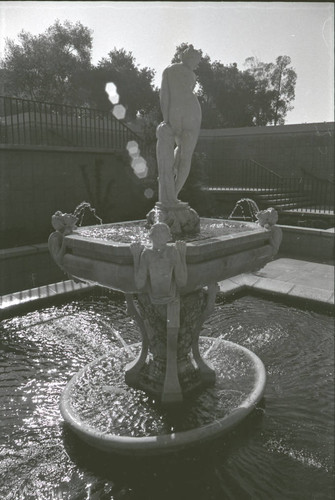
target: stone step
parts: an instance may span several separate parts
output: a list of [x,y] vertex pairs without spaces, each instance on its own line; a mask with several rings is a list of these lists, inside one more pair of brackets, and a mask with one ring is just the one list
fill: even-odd
[[314,204],[312,201],[307,198],[303,199],[288,198],[285,198],[281,199],[274,200],[268,199],[264,199],[263,202],[274,205],[279,206],[286,204],[290,204],[295,203],[293,204],[305,205],[309,206]]
[[308,199],[308,198],[305,194],[301,193],[297,193],[281,192],[282,193],[270,194],[259,194],[258,197],[262,199],[274,199],[288,198],[293,199],[291,198],[298,199]]
[[281,208],[279,209],[284,210],[296,208],[302,208],[304,207],[309,208],[305,205],[307,204],[295,203],[288,203],[286,204],[278,205],[273,208]]
[[253,188],[233,187],[211,186],[204,186],[200,189],[203,191],[223,193],[227,192],[232,193],[239,193],[242,195],[247,193],[250,194],[255,194],[260,193],[264,194],[269,193],[280,193],[280,190],[276,188],[268,188],[264,189],[258,188]]

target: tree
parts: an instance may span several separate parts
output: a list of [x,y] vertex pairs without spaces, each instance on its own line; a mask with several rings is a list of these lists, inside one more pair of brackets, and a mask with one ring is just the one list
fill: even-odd
[[[254,77],[246,71],[240,71],[235,63],[226,66],[219,61],[211,62],[209,55],[204,55],[201,60],[198,67],[195,71],[198,82],[198,87],[196,90],[202,109],[203,116],[202,123],[202,128],[238,127],[249,126],[253,126],[253,112],[251,104],[254,95],[256,83]],[[171,62],[176,62],[180,60],[180,54],[188,47],[188,43],[183,43],[175,49],[177,50]]]
[[295,86],[297,78],[295,70],[289,66],[291,62],[290,56],[278,56],[275,63],[264,63],[253,57],[246,59],[245,64],[250,75],[254,76],[257,83],[256,90],[256,97],[254,102],[256,122],[257,125],[264,125],[268,123],[279,124],[284,124],[286,115],[293,107],[291,104],[295,97]]
[[[274,63],[263,63],[252,57],[247,59],[245,63],[247,67],[244,71],[239,70],[236,63],[225,65],[219,61],[212,62],[209,56],[205,54],[200,62],[196,72],[198,83],[196,90],[202,109],[203,117],[202,128],[238,127],[273,124],[283,124],[287,112],[292,109],[291,103],[295,96],[294,90],[297,76],[293,68],[289,67],[291,60],[288,56],[279,56]],[[177,48],[171,63],[180,61],[180,55],[190,44],[182,42]]]
[[111,82],[116,85],[119,96],[119,102],[126,107],[127,112],[126,119],[129,121],[134,120],[138,114],[143,115],[152,111],[155,107],[159,106],[158,90],[153,85],[153,81],[155,74],[154,70],[147,67],[140,68],[131,52],[127,52],[123,49],[119,50],[115,48],[109,52],[108,57],[100,60],[97,67],[97,72],[101,81],[106,83]]
[[295,87],[297,76],[293,68],[290,68],[291,60],[289,56],[279,56],[276,60],[271,76],[271,83],[275,93],[274,114],[274,126],[278,123],[283,124],[286,113],[294,107],[289,104],[295,97]]
[[73,81],[73,76],[80,70],[87,70],[91,66],[92,32],[79,22],[73,23],[66,21],[62,23],[58,20],[41,35],[34,36],[25,31],[21,31],[18,36],[18,42],[7,39],[6,44],[5,55],[0,64],[3,82],[7,93],[13,96],[29,99],[62,103],[81,104],[83,99],[77,86]]
[[212,75],[212,81],[202,83],[202,99],[206,96],[211,96],[211,100],[218,112],[218,123],[220,127],[241,127],[253,125],[253,112],[251,104],[255,90],[255,84],[254,80],[247,72],[243,72],[238,69],[236,63],[226,66],[219,62],[215,61],[211,66]]

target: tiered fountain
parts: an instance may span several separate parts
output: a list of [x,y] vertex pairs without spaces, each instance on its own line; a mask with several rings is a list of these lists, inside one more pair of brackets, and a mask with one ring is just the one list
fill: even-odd
[[211,438],[228,431],[252,410],[263,395],[266,377],[263,363],[250,351],[230,342],[201,336],[202,325],[214,306],[219,281],[241,273],[254,271],[264,266],[277,253],[281,239],[281,231],[275,224],[278,216],[273,209],[259,213],[258,223],[238,222],[201,218],[188,204],[180,201],[178,195],[188,177],[192,156],[200,130],[201,110],[193,91],[195,83],[194,70],[200,60],[200,53],[190,47],[183,54],[181,63],[173,64],[164,70],[161,91],[161,106],[164,120],[157,128],[157,154],[159,178],[159,200],[145,221],[136,221],[77,228],[75,215],[58,212],[51,218],[55,231],[49,238],[50,252],[59,266],[72,277],[125,293],[129,313],[137,323],[142,336],[142,343],[131,347],[124,346],[115,352],[115,356],[98,359],[79,372],[69,383],[62,396],[61,409],[64,419],[83,440],[100,449],[125,453],[163,453]]

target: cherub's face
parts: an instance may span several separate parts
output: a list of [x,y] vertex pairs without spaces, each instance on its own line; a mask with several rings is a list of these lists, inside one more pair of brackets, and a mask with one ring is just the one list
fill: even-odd
[[150,234],[150,238],[152,242],[153,246],[153,248],[163,248],[167,243],[170,239],[170,236],[167,231],[165,231],[158,229],[153,228]]
[[273,225],[277,223],[278,219],[278,214],[276,210],[272,208],[271,208],[258,212],[257,217],[258,220],[261,225],[268,224]]
[[64,224],[61,218],[56,216],[53,216],[52,219],[52,224],[53,228],[57,231],[62,231],[64,228]]
[[56,231],[60,231],[61,232],[67,229],[71,231],[75,226],[75,224],[77,221],[77,217],[76,217],[72,214],[64,214],[60,212],[56,212],[52,217],[52,225]]

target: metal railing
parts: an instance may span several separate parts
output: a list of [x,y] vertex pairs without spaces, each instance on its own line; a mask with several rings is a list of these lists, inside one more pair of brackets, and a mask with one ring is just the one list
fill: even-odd
[[223,168],[217,168],[218,159],[212,161],[212,164],[208,176],[209,186],[216,187],[222,186],[234,189],[244,188],[262,190],[267,190],[275,188],[280,184],[281,176],[253,160],[249,159],[228,159],[223,162],[224,163]]
[[17,145],[60,146],[94,148],[104,148],[116,150],[123,150],[129,140],[135,140],[142,150],[144,146],[141,138],[122,122],[116,119],[111,112],[88,108],[22,99],[12,97],[0,96],[0,144]]
[[310,202],[309,206],[306,210],[306,212],[312,211],[316,212],[325,213],[330,213],[334,214],[334,199],[335,187],[334,182],[329,181],[320,179],[305,177],[303,179],[303,191],[305,195],[309,198]]
[[[208,186],[212,189],[244,190],[254,192],[256,197],[259,195],[267,195],[273,199],[275,204],[276,196],[280,205],[287,206],[292,205],[292,209],[300,210],[306,212],[334,213],[334,183],[330,181],[319,179],[313,176],[304,175],[301,177],[284,177],[261,164],[251,159],[231,159],[226,161],[224,168],[220,169],[212,167],[217,162],[213,162],[208,175]],[[294,207],[294,205],[300,205],[300,207]]]

